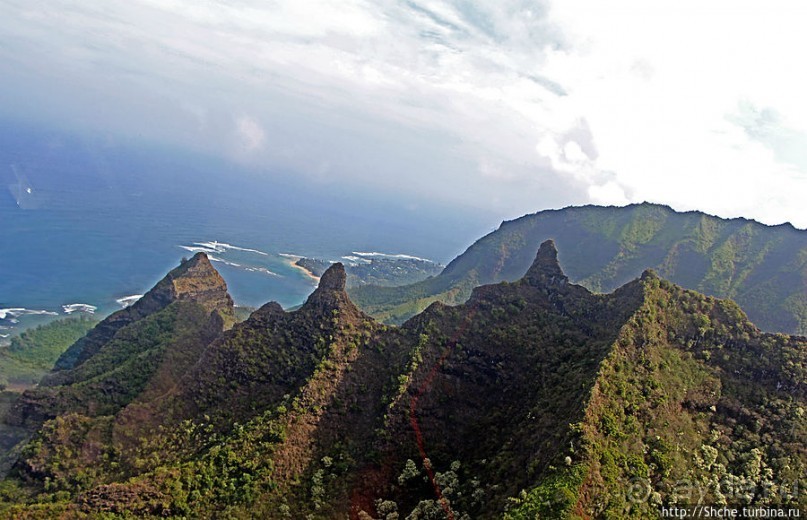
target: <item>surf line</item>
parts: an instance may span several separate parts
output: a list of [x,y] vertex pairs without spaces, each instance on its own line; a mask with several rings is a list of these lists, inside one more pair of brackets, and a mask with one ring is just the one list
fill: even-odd
[[468,311],[462,324],[454,332],[436,363],[432,366],[426,378],[418,388],[415,394],[410,401],[410,423],[414,431],[420,455],[436,497],[440,504],[448,520],[455,520],[455,515],[450,505],[442,493],[440,486],[436,481],[434,471],[426,451],[424,438],[417,417],[417,406],[420,398],[431,386],[438,372],[456,345],[457,341],[468,329],[477,310],[475,303]]

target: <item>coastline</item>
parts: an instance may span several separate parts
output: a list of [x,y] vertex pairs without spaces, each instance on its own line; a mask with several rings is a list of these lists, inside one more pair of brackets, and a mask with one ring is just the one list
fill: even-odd
[[283,253],[279,255],[286,261],[289,266],[300,271],[307,277],[317,283],[320,281],[320,277],[317,276],[309,270],[302,266],[296,264],[296,262],[304,257],[299,255],[287,254]]

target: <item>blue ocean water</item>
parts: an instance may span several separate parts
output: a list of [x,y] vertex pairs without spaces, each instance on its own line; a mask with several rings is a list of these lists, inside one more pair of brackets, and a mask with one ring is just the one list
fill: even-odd
[[0,120],[0,328],[0,338],[25,325],[75,309],[97,308],[99,316],[121,308],[121,299],[143,293],[193,250],[206,250],[225,279],[237,304],[255,306],[274,300],[287,307],[302,303],[316,283],[289,262],[289,254],[338,260],[356,250],[409,254],[446,263],[496,224],[489,216],[449,208],[414,206],[409,202],[391,197],[385,199],[332,180],[296,180],[293,176],[245,168],[213,158],[139,144],[111,143],[107,140],[47,131]]

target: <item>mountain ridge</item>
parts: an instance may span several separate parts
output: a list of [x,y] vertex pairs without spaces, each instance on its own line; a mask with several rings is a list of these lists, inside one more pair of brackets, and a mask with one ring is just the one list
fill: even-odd
[[191,351],[207,338],[211,339],[234,323],[234,309],[224,281],[212,266],[204,253],[199,253],[170,272],[135,304],[104,319],[84,337],[67,349],[53,371],[44,377],[38,388],[24,392],[6,418],[8,424],[33,426],[68,410],[81,410],[92,415],[98,415],[126,404],[134,397],[128,383],[134,379],[145,385],[154,373],[173,372],[170,368],[161,369],[167,361],[183,366],[189,361],[179,362],[183,355],[175,356],[170,352],[172,343],[186,343]]
[[[807,338],[761,333],[736,304],[677,287],[650,270],[608,294],[598,294],[565,278],[554,242],[544,241],[519,280],[476,287],[467,302],[453,307],[437,302],[399,327],[381,325],[356,308],[345,291],[344,266],[332,265],[302,308],[288,313],[271,301],[236,326],[198,339],[194,348],[178,348],[177,337],[166,339],[165,352],[189,352],[183,371],[146,383],[131,400],[98,416],[88,409],[71,409],[45,422],[21,454],[14,477],[0,486],[0,513],[22,516],[35,510],[43,517],[105,513],[112,516],[232,518],[491,518],[645,518],[657,515],[659,506],[685,503],[675,483],[691,482],[712,502],[805,506],[805,497],[791,491],[805,484],[807,428],[800,416],[807,405]],[[163,316],[167,309],[190,304],[177,301],[152,316]],[[131,344],[118,342],[115,349],[131,351]],[[206,314],[201,310],[192,319],[202,324]],[[629,493],[639,484],[644,496]],[[102,348],[83,364],[105,354]]]
[[199,252],[189,259],[183,259],[179,266],[171,271],[150,290],[133,304],[110,315],[97,326],[84,338],[70,347],[56,362],[57,371],[53,379],[47,378],[41,383],[46,386],[60,384],[57,372],[75,367],[97,352],[98,348],[114,336],[118,330],[179,300],[193,300],[200,303],[211,311],[215,308],[226,310],[233,307],[232,299],[227,292],[226,283],[212,265],[205,253]]
[[662,276],[685,287],[715,296],[735,299],[759,326],[768,331],[807,335],[807,231],[799,230],[788,224],[769,226],[743,218],[723,219],[695,211],[679,213],[666,206],[645,203],[621,207],[584,206],[544,211],[503,222],[499,228],[474,243],[463,253],[450,262],[438,276],[413,284],[394,288],[369,286],[351,288],[349,292],[360,308],[386,323],[400,323],[437,300],[450,304],[463,303],[474,286],[518,279],[529,266],[536,247],[545,239],[554,239],[562,251],[566,271],[571,279],[596,292],[608,292],[636,277],[645,269],[653,268]]

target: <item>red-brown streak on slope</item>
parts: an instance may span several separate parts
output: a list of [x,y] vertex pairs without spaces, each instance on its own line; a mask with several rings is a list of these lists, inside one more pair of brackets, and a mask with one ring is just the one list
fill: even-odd
[[378,466],[370,465],[359,470],[357,481],[362,483],[363,485],[359,487],[354,487],[351,492],[349,518],[355,520],[359,519],[359,512],[373,511],[375,507],[375,491],[383,488],[384,484],[390,479],[393,463],[388,456],[388,459],[382,462]]
[[421,431],[417,417],[416,410],[420,398],[431,386],[435,377],[456,344],[458,338],[464,334],[477,310],[476,305],[469,309],[464,322],[455,332],[448,342],[440,357],[430,370],[425,380],[418,388],[410,403],[410,423],[415,434],[418,447],[421,458],[436,496],[448,520],[454,520],[455,516],[448,502],[443,496],[439,485],[436,481],[433,469],[427,455],[424,438]]
[[577,495],[578,499],[573,509],[574,515],[584,520],[590,520],[591,516],[587,514],[583,505],[583,504],[589,500],[588,496],[593,485],[591,472],[589,471],[583,483],[579,486]]

